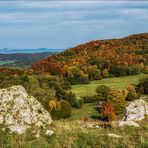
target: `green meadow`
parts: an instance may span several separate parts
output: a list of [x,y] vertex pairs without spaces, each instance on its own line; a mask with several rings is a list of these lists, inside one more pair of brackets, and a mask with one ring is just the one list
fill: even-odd
[[0,66],[10,64],[12,64],[16,61],[0,61]]
[[99,80],[89,82],[91,83],[89,84],[84,84],[76,85],[72,85],[72,91],[76,94],[77,98],[81,98],[79,97],[87,95],[91,95],[95,94],[95,89],[96,91],[97,86],[102,85],[106,85],[113,89],[118,88],[123,89],[129,85],[133,84],[133,85],[138,83],[139,79],[140,79],[147,76],[146,74],[140,74],[136,75],[123,77],[119,77],[107,78]]

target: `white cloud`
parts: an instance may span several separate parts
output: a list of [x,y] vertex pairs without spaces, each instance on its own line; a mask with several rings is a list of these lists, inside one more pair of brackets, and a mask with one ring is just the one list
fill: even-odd
[[[2,1],[0,4],[0,38],[6,37],[7,38],[15,36],[22,38],[29,36],[31,41],[32,40],[37,37],[41,40],[51,40],[50,44],[54,44],[59,39],[59,44],[67,46],[68,42],[73,42],[73,40],[81,41],[89,40],[101,37],[111,37],[115,35],[120,34],[118,36],[132,32],[141,31],[141,30],[148,31],[146,24],[148,20],[148,3],[144,2],[118,1],[115,2],[111,1],[72,1],[68,2],[64,1],[50,1],[22,1],[20,2],[16,1],[10,2],[6,2]],[[42,37],[39,36],[42,35]]]

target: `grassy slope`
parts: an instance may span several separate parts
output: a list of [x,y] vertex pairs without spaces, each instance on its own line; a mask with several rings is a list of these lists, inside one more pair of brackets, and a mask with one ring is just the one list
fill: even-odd
[[[11,135],[6,132],[2,132],[0,129],[0,143],[1,147],[10,147],[14,148],[16,147],[29,148],[40,147],[61,148],[81,148],[85,147],[98,148],[98,147],[111,148],[115,147],[118,148],[126,148],[124,147],[131,148],[135,147],[138,148],[142,148],[140,147],[146,148],[148,145],[148,140],[147,142],[148,136],[148,119],[144,120],[140,122],[141,127],[139,128],[131,127],[115,128],[107,127],[103,127],[98,129],[88,128],[84,126],[86,122],[88,126],[89,124],[89,120],[84,123],[81,117],[90,117],[90,115],[93,115],[97,113],[94,108],[96,104],[85,104],[82,109],[78,110],[79,109],[74,109],[73,112],[72,117],[68,119],[62,120],[54,121],[53,126],[55,133],[52,137],[48,137],[44,135],[37,139],[33,133],[32,135],[30,130],[28,133],[21,136],[14,134]],[[113,133],[122,136],[121,138],[116,138],[108,137],[108,133]],[[100,125],[100,122],[97,121],[97,124]],[[79,119],[79,123],[77,120],[75,119]]]
[[[94,108],[98,105],[94,103],[89,103],[91,104],[84,104],[84,106],[80,109],[74,109],[72,110],[72,114],[70,118],[63,120],[54,121],[53,126],[55,133],[52,137],[48,137],[44,135],[42,135],[39,139],[35,138],[35,135],[30,132],[29,130],[27,134],[21,136],[13,134],[11,135],[7,132],[2,132],[0,129],[0,143],[1,147],[19,147],[26,148],[31,147],[29,148],[36,147],[46,147],[55,148],[59,147],[60,148],[64,147],[67,148],[77,148],[90,147],[95,148],[100,147],[109,148],[113,147],[122,148],[127,147],[131,148],[135,147],[139,148],[143,147],[144,148],[148,147],[148,120],[146,119],[140,122],[140,128],[131,127],[115,128],[108,127],[104,127],[97,129],[92,129],[85,127],[85,123],[82,121],[89,118],[92,116],[98,116],[98,111]],[[106,84],[113,88],[114,88],[118,87],[123,88],[129,84],[133,83],[137,83],[138,79],[144,76],[146,76],[141,74],[136,76],[119,78],[114,78],[106,79],[98,81],[95,81],[88,85],[92,85],[98,82],[103,82],[100,84]],[[122,138],[116,138],[108,137],[108,133],[113,133],[122,136]],[[87,124],[91,123],[96,121],[96,120],[91,121],[93,122],[87,121],[86,122]],[[102,124],[101,121],[97,120],[97,125],[98,124]],[[148,97],[144,100],[148,101]]]
[[122,89],[126,87],[131,84],[136,84],[140,78],[142,78],[148,75],[144,74],[140,74],[138,75],[130,76],[122,77],[108,78],[100,80],[93,81],[89,84],[85,84],[75,85],[72,86],[72,91],[76,94],[77,98],[81,98],[79,97],[86,95],[91,95],[95,94],[95,88],[96,90],[97,86],[102,85],[106,85],[110,87],[111,88],[120,88]]

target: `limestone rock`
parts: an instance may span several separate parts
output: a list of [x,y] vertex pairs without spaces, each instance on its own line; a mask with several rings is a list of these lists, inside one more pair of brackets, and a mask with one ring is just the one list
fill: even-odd
[[138,100],[136,100],[130,103],[129,104],[127,108],[126,109],[125,118],[122,120],[129,121],[139,121],[143,119],[147,116],[148,116],[148,106],[147,102],[143,101],[145,100],[140,99]]
[[28,95],[23,87],[19,85],[20,86],[15,86],[5,89],[0,89],[0,124],[2,124],[10,129],[11,132],[15,132],[19,134],[23,134],[29,127],[30,129],[33,124],[38,129],[40,129],[40,127],[44,128],[49,126],[52,122],[51,116],[50,115],[37,100],[33,97]]
[[139,124],[135,123],[137,122],[131,121],[119,121],[118,124],[119,127],[128,126],[140,127]]
[[122,136],[111,133],[108,134],[109,137],[118,138],[122,138]]
[[55,133],[53,131],[49,130],[47,130],[45,134],[48,136],[51,136]]

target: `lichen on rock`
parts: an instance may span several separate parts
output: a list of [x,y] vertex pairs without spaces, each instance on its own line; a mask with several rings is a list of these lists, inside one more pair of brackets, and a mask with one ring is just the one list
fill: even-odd
[[125,118],[122,120],[129,121],[139,121],[143,119],[147,116],[148,116],[148,106],[147,102],[141,99],[137,100],[134,101],[129,103],[129,104],[126,108]]
[[10,129],[10,132],[14,132],[20,134],[21,134],[25,133],[27,129],[32,127],[33,126],[37,127],[38,130],[37,133],[40,129],[41,126],[44,130],[44,128],[49,127],[52,122],[51,116],[50,115],[43,107],[40,102],[39,102],[33,97],[28,95],[25,90],[23,86],[17,85],[19,86],[13,86],[9,88],[5,89],[0,89],[0,124],[2,124]]

